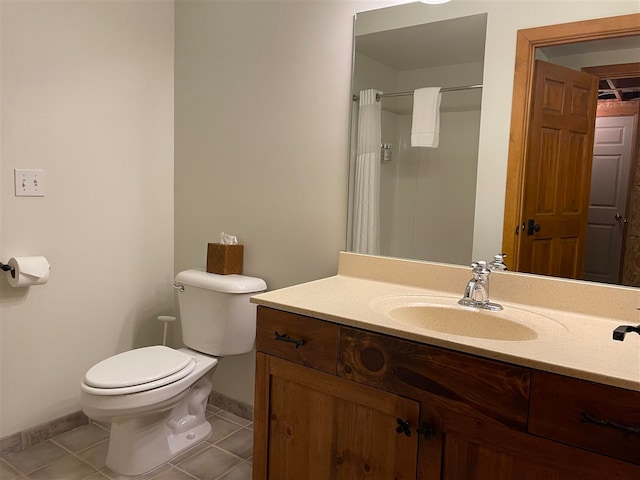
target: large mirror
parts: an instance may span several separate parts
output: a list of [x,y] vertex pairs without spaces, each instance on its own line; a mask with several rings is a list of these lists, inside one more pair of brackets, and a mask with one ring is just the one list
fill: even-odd
[[[368,89],[383,93],[380,103],[381,128],[379,215],[379,251],[362,252],[465,265],[476,259],[488,259],[504,249],[503,228],[506,233],[505,194],[510,143],[511,97],[513,92],[516,38],[519,30],[573,19],[571,12],[539,2],[461,2],[444,5],[408,4],[356,15],[352,88],[355,98]],[[640,62],[640,39],[628,33],[587,42],[565,41],[560,46],[548,41],[531,49],[535,58],[577,70]],[[396,96],[422,87],[442,87],[440,114],[440,142],[437,148],[410,147],[413,100],[411,95]],[[632,203],[640,201],[640,192],[633,190],[635,182],[627,180],[626,209],[619,224],[625,226],[622,260],[630,273],[623,282],[622,267],[614,279],[583,276],[589,280],[640,286],[640,247],[633,245],[633,234],[640,240],[640,213]],[[348,246],[351,250],[360,251],[354,241],[360,227],[354,223],[359,212],[356,184],[358,173],[358,119],[361,101],[353,101],[352,124]],[[638,106],[632,75],[619,82],[610,72],[600,76],[600,97],[612,103],[619,101]],[[626,14],[640,11],[637,4],[621,2],[619,11],[611,11],[610,2],[590,2],[585,6],[587,19],[613,14]],[[637,147],[634,143],[626,175],[640,174],[637,157]],[[637,112],[631,121],[630,132],[635,136],[638,126]],[[613,111],[610,106],[599,109],[610,117]]]

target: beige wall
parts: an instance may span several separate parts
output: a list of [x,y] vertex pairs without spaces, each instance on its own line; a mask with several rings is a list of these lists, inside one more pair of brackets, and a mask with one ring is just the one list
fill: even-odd
[[[262,277],[272,289],[336,274],[338,251],[345,247],[349,94],[353,5],[349,2],[199,2],[181,1],[176,3],[176,115],[175,186],[176,270],[204,265],[207,242],[216,242],[221,231],[236,235],[245,246],[244,274]],[[214,378],[214,390],[253,404],[254,356],[250,354],[222,359]]]
[[472,260],[473,221],[476,181],[476,166],[480,110],[463,111],[440,111],[440,141],[437,149],[410,148],[411,115],[398,116],[399,146],[397,153],[398,165],[398,182],[391,255],[395,257],[427,260],[460,265],[469,265]]
[[[1,99],[2,135],[0,245],[0,262],[21,255],[45,255],[52,265],[49,284],[14,290],[0,277],[0,438],[79,409],[79,383],[87,369],[99,360],[132,347],[161,342],[162,331],[154,316],[173,312],[173,236],[173,3],[166,1],[1,1]],[[45,198],[17,198],[13,196],[13,168],[45,169],[47,185]]]

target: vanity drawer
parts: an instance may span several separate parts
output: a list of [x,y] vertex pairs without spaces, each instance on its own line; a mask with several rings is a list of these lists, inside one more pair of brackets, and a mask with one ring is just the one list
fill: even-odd
[[441,407],[453,412],[505,425],[526,432],[530,375],[529,369],[503,363],[383,335],[342,327],[340,333],[338,360],[338,375],[351,380],[418,400],[435,407]]
[[313,319],[308,317],[259,306],[257,313],[256,350],[300,364],[330,373],[335,374],[336,370],[338,331],[338,326],[329,322]]
[[532,377],[531,401],[530,406],[529,432],[538,435],[588,449],[640,465],[640,392],[633,391],[539,371],[534,371]]

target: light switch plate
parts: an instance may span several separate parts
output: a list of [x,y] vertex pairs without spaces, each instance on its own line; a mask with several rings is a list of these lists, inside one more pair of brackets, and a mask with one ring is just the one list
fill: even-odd
[[41,170],[14,169],[15,189],[15,196],[20,196],[43,197],[45,189],[45,172]]

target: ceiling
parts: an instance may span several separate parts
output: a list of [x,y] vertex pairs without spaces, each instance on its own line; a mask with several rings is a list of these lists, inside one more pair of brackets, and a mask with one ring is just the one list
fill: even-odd
[[[628,37],[622,37],[600,40],[595,40],[569,44],[545,47],[539,49],[550,59],[566,56],[578,55],[596,52],[605,52],[615,50],[620,50],[635,49],[640,52],[640,36],[630,36]],[[640,53],[638,59],[640,61]]]
[[433,67],[484,61],[485,38],[487,14],[476,15],[429,23],[357,36],[356,51],[371,59],[399,70],[409,70],[422,68],[426,66]]
[[[561,59],[569,57],[602,52],[628,52],[626,58],[635,63],[625,62],[628,68],[605,68],[600,66],[583,68],[582,70],[600,76],[599,88],[600,90],[599,99],[614,99],[626,101],[640,97],[640,56],[640,36],[630,36],[610,39],[590,41],[564,45],[546,47],[538,49],[553,63],[562,63]],[[601,70],[619,70],[619,73],[610,73],[604,76],[601,74]]]
[[640,97],[640,75],[635,75],[637,76],[622,78],[615,78],[615,76],[609,76],[600,79],[599,86],[600,92],[598,98],[599,100],[612,99],[616,99],[622,101],[629,101]]
[[[408,70],[484,61],[485,39],[487,14],[480,14],[356,36],[356,52],[377,62],[391,67],[397,70]],[[603,40],[599,40],[540,48],[540,51],[549,62],[561,64],[560,58],[589,54],[596,52],[629,51],[633,61],[640,62],[640,36],[631,36]],[[640,97],[640,76],[623,76],[601,78],[599,99],[609,99],[628,100]]]

